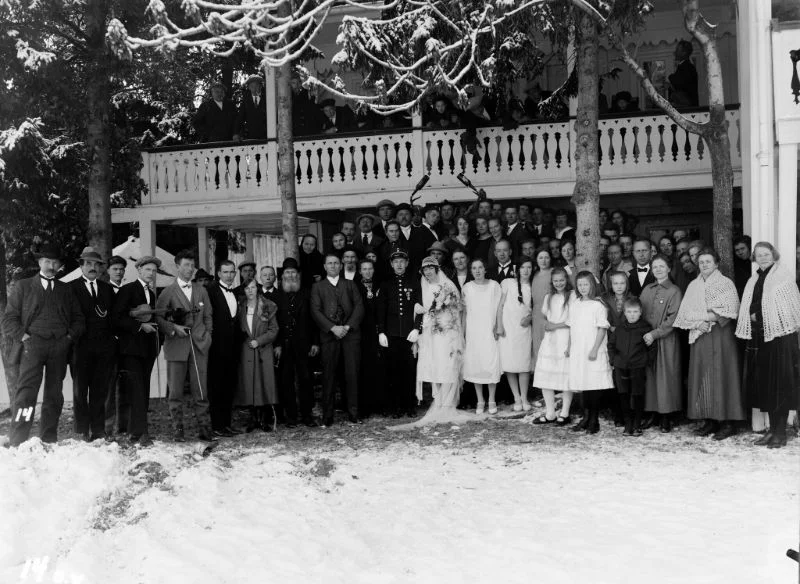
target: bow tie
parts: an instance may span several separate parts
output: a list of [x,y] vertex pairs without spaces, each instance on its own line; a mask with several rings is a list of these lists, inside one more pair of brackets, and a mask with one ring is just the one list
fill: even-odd
[[647,267],[637,267],[637,272],[642,272],[647,273],[649,270],[649,268]]
[[40,278],[45,281],[52,282],[54,281],[54,277],[51,277],[49,278],[40,274]]
[[219,287],[225,292],[227,292],[232,293],[232,289],[225,286],[221,284],[219,284]]
[[191,289],[192,286],[189,282],[189,284],[183,284],[182,283],[181,288],[187,289]]

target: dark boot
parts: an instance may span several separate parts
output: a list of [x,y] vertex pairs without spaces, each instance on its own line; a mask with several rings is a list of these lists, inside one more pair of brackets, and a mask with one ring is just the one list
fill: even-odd
[[274,419],[273,410],[271,406],[264,406],[261,413],[260,426],[261,430],[265,432],[269,432],[273,431],[274,427]]
[[653,412],[649,412],[642,420],[640,427],[643,431],[644,430],[648,429],[656,424],[658,414]]
[[595,408],[590,409],[590,418],[586,430],[587,434],[595,434],[599,432],[599,409],[595,407]]
[[252,432],[259,427],[258,416],[257,408],[251,406],[250,411],[250,416],[246,430],[247,434]]
[[672,429],[672,422],[671,418],[669,414],[662,414],[661,416],[660,429],[662,433],[670,433]]
[[588,408],[583,410],[583,415],[581,421],[574,425],[571,430],[576,432],[581,431],[585,431],[589,423],[589,416],[590,416]]
[[633,396],[631,400],[633,405],[633,415],[634,423],[633,427],[634,431],[634,436],[642,436],[642,420],[644,404],[644,396]]
[[623,436],[633,436],[634,432],[634,421],[632,415],[627,415],[625,419],[625,427],[623,432]]
[[718,426],[716,421],[710,419],[706,419],[702,425],[697,429],[693,432],[695,436],[701,437],[705,437],[718,431]]
[[718,441],[724,440],[730,437],[735,435],[737,432],[736,426],[731,422],[723,422],[714,435],[713,438]]
[[186,442],[185,438],[184,427],[181,425],[179,425],[175,428],[174,437],[175,442]]

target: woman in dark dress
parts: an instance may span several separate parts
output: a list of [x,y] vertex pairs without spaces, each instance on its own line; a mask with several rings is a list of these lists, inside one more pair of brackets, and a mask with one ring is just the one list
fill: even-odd
[[800,345],[797,340],[800,329],[800,292],[790,271],[780,265],[780,253],[769,242],[758,242],[753,249],[753,258],[759,269],[748,281],[743,293],[736,332],[736,336],[747,341],[745,352],[744,383],[750,406],[768,413],[770,426],[769,431],[754,443],[772,448],[779,448],[786,445],[786,430],[788,411],[797,409],[800,396]]
[[489,262],[489,257],[492,240],[488,225],[488,218],[480,216],[475,218],[475,227],[477,235],[474,239],[474,247],[469,259],[481,259],[485,262]]
[[301,277],[301,286],[306,289],[310,289],[313,284],[321,279],[325,275],[324,264],[324,259],[321,253],[317,248],[317,237],[311,234],[305,234],[302,239],[299,256],[299,262]]
[[361,294],[364,307],[364,316],[361,326],[362,333],[361,348],[361,367],[359,385],[360,390],[365,399],[359,399],[359,419],[368,417],[369,414],[387,415],[389,408],[388,398],[386,391],[385,365],[381,348],[378,341],[377,314],[377,306],[380,287],[375,279],[375,267],[374,262],[365,259],[360,262],[359,267],[360,279],[358,287]]

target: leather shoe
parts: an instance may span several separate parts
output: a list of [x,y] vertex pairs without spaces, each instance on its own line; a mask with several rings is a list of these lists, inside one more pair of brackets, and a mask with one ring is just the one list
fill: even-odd
[[356,425],[363,424],[362,420],[355,416],[349,415],[348,418],[348,422],[351,424]]
[[153,445],[153,440],[151,439],[149,435],[145,434],[140,437],[139,437],[137,441],[140,447],[144,448],[149,447]]
[[220,430],[213,430],[212,432],[215,437],[232,437],[233,435],[234,434],[226,429],[222,429]]
[[775,449],[780,448],[786,446],[787,442],[786,436],[780,436],[773,434],[767,446],[767,448],[771,449]]
[[186,441],[185,437],[184,428],[181,426],[177,428],[176,429],[173,437],[176,442],[184,442]]
[[319,427],[319,424],[316,419],[312,418],[308,418],[303,420],[303,424],[308,427],[310,428]]
[[660,425],[660,429],[662,433],[670,433],[672,429],[672,424],[670,418],[666,415],[662,415]]
[[770,432],[768,432],[752,443],[756,446],[767,446],[771,441],[774,435]]
[[327,418],[323,420],[322,425],[323,427],[328,428],[333,426],[334,424],[334,419],[332,418]]
[[232,426],[228,426],[224,429],[232,435],[239,435],[244,433],[243,429],[236,428]]
[[706,419],[704,423],[697,429],[693,432],[695,436],[701,437],[705,437],[715,433],[719,430],[715,421],[710,419]]
[[640,427],[643,430],[649,429],[651,427],[655,424],[656,414],[652,413],[646,416],[642,421]]
[[734,425],[730,423],[724,423],[719,429],[713,436],[714,440],[720,441],[728,438],[735,435],[737,431]]

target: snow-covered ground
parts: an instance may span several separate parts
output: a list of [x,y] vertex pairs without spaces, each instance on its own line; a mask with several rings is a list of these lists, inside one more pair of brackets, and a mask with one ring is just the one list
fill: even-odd
[[783,555],[798,543],[798,441],[776,452],[749,446],[752,435],[720,443],[678,435],[648,434],[640,439],[623,439],[607,426],[596,440],[512,421],[517,429],[507,440],[487,439],[481,430],[425,429],[428,441],[404,440],[402,433],[377,448],[366,427],[357,441],[318,434],[322,446],[294,447],[271,436],[247,448],[230,440],[205,459],[191,454],[191,447],[160,443],[147,451],[123,450],[116,445],[86,444],[68,440],[50,449],[33,440],[16,450],[0,450],[0,583],[29,582],[240,584],[245,583],[533,583],[784,583],[797,581],[797,565]]

